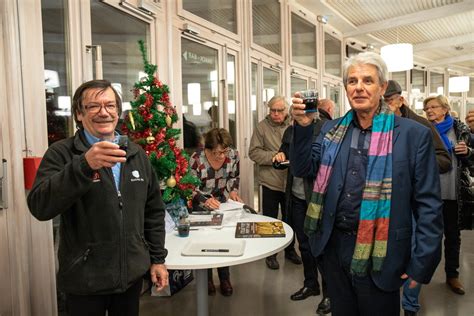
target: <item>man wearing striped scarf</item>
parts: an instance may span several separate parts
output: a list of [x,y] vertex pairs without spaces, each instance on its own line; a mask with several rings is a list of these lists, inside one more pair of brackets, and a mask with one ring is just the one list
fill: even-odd
[[[304,111],[305,106],[298,92],[293,100],[294,134],[289,156],[301,158],[294,162],[293,175],[298,177],[312,175],[316,178],[305,221],[305,231],[309,237],[312,255],[323,255],[324,276],[328,283],[328,292],[331,299],[332,315],[369,315],[398,316],[400,311],[400,299],[399,288],[408,277],[412,285],[429,282],[440,260],[441,241],[443,229],[439,179],[432,138],[429,129],[413,121],[395,116],[382,100],[387,84],[387,66],[378,54],[367,52],[350,58],[344,65],[343,81],[351,108],[343,117],[326,123],[316,141],[312,144],[310,123],[315,115]],[[412,215],[416,222],[415,239],[417,248],[411,253]]]

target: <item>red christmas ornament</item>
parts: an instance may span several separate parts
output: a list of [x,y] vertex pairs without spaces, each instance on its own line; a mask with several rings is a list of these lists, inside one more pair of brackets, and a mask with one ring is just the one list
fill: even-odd
[[152,95],[148,93],[146,93],[146,99],[144,103],[145,106],[149,108],[153,105],[153,102],[154,100]]

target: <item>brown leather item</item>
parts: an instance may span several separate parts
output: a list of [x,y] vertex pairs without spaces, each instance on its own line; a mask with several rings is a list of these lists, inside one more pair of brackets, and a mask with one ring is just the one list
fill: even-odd
[[220,283],[220,287],[222,295],[226,296],[230,296],[233,294],[233,290],[232,286],[230,282],[230,280],[221,280]]
[[466,293],[462,284],[459,280],[458,278],[448,278],[446,281],[447,285],[450,287],[453,292],[460,295],[464,295]]
[[212,280],[209,280],[208,283],[208,295],[212,296],[216,294],[216,289],[214,284]]

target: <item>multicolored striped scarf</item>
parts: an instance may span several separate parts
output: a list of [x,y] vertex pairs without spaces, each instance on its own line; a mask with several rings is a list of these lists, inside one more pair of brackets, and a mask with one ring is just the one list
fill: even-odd
[[[381,271],[384,259],[386,255],[391,203],[392,179],[392,141],[394,121],[394,115],[386,104],[382,102],[380,113],[373,117],[372,130],[368,154],[368,161],[365,185],[360,210],[360,218],[357,235],[357,239],[351,265],[351,273],[358,275],[366,275],[368,270],[370,256],[373,271]],[[328,185],[338,153],[349,126],[355,113],[351,110],[343,117],[339,123],[326,133],[321,148],[321,161],[310,202],[307,211],[304,226],[305,233],[309,236],[316,233],[320,228],[320,223],[323,215],[325,198]]]

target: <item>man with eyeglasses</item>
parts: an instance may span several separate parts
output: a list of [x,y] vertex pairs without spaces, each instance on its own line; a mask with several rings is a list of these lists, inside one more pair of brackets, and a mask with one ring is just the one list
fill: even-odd
[[[288,115],[288,104],[283,96],[274,96],[268,102],[269,114],[258,124],[253,133],[250,143],[249,152],[249,156],[258,166],[258,181],[262,188],[262,202],[261,204],[263,215],[275,218],[278,218],[279,208],[281,209],[282,216],[282,220],[287,221],[285,194],[285,181],[287,174],[287,170],[277,170],[272,167],[274,157],[278,154],[284,132],[290,123],[290,119]],[[295,264],[302,264],[302,259],[295,253],[294,240],[285,250],[285,257]],[[266,263],[267,267],[275,270],[280,268],[275,254],[266,258]]]
[[159,291],[168,284],[168,273],[164,264],[167,251],[164,247],[165,235],[164,215],[165,211],[157,178],[145,153],[138,145],[132,143],[124,150],[112,141],[119,135],[115,130],[121,111],[121,99],[108,80],[92,80],[81,85],[74,94],[72,110],[78,130],[73,137],[54,143],[46,152],[39,168],[34,185],[27,199],[31,213],[39,220],[50,220],[60,214],[59,272],[57,276],[58,288],[66,294],[66,306],[69,315],[139,315],[139,298],[142,287],[142,278],[149,269],[152,281]]

